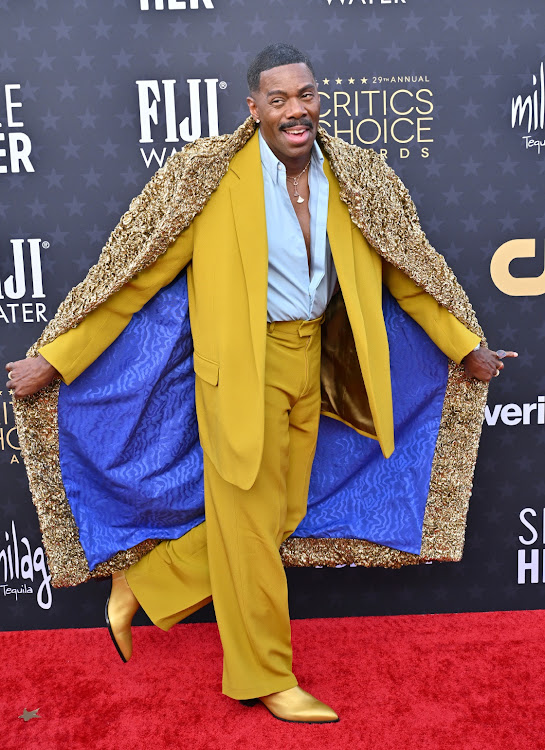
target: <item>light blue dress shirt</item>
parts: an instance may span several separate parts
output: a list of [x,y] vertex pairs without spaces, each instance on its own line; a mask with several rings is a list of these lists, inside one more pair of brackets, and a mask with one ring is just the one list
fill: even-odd
[[268,321],[307,320],[317,318],[323,314],[332,295],[337,279],[327,235],[327,221],[329,185],[323,169],[324,158],[316,142],[313,148],[309,170],[310,198],[309,202],[311,239],[310,255],[311,259],[310,274],[304,237],[287,189],[285,166],[278,160],[259,132],[260,153],[263,172],[268,245],[268,286],[267,309]]

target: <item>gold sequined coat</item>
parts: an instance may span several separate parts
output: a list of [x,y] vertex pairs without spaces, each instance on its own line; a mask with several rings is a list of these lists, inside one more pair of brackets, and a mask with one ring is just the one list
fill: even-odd
[[[84,281],[71,292],[30,353],[31,354],[79,323],[84,317],[127,283],[135,274],[152,264],[179,236],[201,211],[229,168],[230,162],[255,131],[250,119],[232,135],[198,141],[172,157],[138,196],[113,232],[98,261]],[[462,551],[466,511],[487,389],[481,384],[467,379],[458,365],[451,363],[442,420],[435,454],[426,513],[421,555],[412,555],[358,540],[289,539],[282,550],[286,565],[304,565],[349,563],[396,566],[432,559],[459,559]],[[478,337],[483,336],[468,300],[442,257],[431,248],[420,227],[412,201],[403,185],[376,153],[353,147],[321,131],[318,138],[341,189],[340,195],[361,235],[387,262],[394,272],[400,271],[428,293]],[[74,584],[90,576],[60,477],[56,412],[59,384],[54,384],[34,397],[16,403],[16,416],[23,452],[38,513],[55,585]],[[91,573],[99,576],[133,561],[149,549],[153,541],[116,555]]]

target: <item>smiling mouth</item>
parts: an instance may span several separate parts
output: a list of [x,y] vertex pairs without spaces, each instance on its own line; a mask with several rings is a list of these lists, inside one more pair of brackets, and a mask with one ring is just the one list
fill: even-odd
[[281,128],[281,131],[289,141],[293,143],[297,143],[305,141],[308,137],[310,133],[310,129],[308,127],[296,126],[298,127],[285,128]]

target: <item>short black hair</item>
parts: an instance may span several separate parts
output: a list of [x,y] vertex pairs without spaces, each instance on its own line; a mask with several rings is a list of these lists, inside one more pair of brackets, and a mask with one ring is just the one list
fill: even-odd
[[249,67],[247,73],[248,86],[251,93],[259,90],[260,84],[260,76],[262,72],[280,66],[299,63],[304,63],[309,69],[314,77],[315,74],[312,65],[308,56],[296,48],[290,45],[282,43],[276,43],[267,46],[254,58]]

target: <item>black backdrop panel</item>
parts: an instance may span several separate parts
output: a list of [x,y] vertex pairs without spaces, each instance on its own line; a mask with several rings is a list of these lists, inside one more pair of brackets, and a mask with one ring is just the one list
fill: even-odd
[[[3,361],[22,357],[60,301],[93,262],[121,213],[172,149],[197,136],[232,131],[246,116],[245,69],[253,54],[271,41],[288,41],[308,51],[314,63],[322,95],[324,128],[354,143],[381,150],[411,189],[430,240],[447,258],[470,295],[492,346],[517,349],[522,356],[492,385],[477,470],[464,561],[458,564],[436,564],[399,570],[301,569],[288,571],[294,617],[522,609],[543,607],[545,482],[540,469],[545,437],[544,323],[543,318],[545,217],[542,200],[545,163],[544,7],[541,0],[439,3],[434,0],[326,0],[251,2],[247,0],[73,0],[29,0],[17,3],[0,0],[0,351]],[[52,591],[19,450],[8,393],[0,393],[0,608],[2,629],[45,628],[99,625],[106,582],[93,582],[74,589]]]

